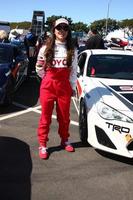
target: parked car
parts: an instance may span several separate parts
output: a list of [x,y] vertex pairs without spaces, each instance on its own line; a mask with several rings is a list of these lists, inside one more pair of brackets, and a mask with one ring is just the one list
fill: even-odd
[[25,54],[16,46],[9,43],[0,43],[0,105],[7,105],[12,103],[13,99],[14,92],[17,90],[24,80],[27,74],[28,62],[28,60]]
[[78,69],[77,92],[77,102],[79,109],[79,133],[81,141],[85,143],[86,142],[93,146],[94,148],[102,150],[108,152],[131,158],[133,158],[133,52],[128,51],[116,50],[85,50],[79,54],[78,61]]

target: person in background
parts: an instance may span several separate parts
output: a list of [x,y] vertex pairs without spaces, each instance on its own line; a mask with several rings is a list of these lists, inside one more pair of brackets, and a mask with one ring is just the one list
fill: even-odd
[[45,33],[39,36],[38,36],[36,44],[36,54],[38,55],[40,48],[44,45],[45,45],[47,38],[51,36],[50,35],[48,32],[45,32]]
[[35,73],[35,66],[37,58],[36,47],[37,37],[33,32],[32,28],[30,28],[28,33],[26,35],[24,39],[24,44],[26,49],[27,55],[29,62],[28,72],[28,76],[33,75],[31,74]]
[[3,43],[9,43],[8,37],[8,33],[4,30],[0,30],[0,42]]
[[41,111],[41,116],[39,122],[38,131],[39,151],[39,155],[41,159],[47,159],[49,156],[47,146],[49,129],[50,127],[52,114],[55,102],[56,104],[57,120],[59,124],[58,133],[61,139],[61,147],[69,152],[74,152],[74,148],[68,139],[70,135],[69,133],[70,113],[70,107],[71,97],[75,95],[77,75],[77,51],[74,47],[72,40],[70,26],[68,21],[64,18],[60,18],[55,21],[52,31],[52,36],[48,38],[45,45],[40,49],[37,60],[36,67],[36,72],[42,79],[40,87],[40,101],[42,110]]
[[16,46],[21,46],[22,41],[21,41],[20,37],[20,33],[15,30],[13,32],[12,31],[9,39],[11,44],[18,45]]
[[86,42],[85,49],[105,49],[104,44],[104,42],[101,35],[98,33],[97,29],[93,28],[89,31],[89,38]]

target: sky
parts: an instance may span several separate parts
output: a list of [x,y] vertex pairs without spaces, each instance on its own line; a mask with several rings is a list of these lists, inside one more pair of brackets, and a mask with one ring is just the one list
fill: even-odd
[[4,0],[6,1],[0,0],[0,21],[19,22],[27,21],[31,21],[32,19],[33,11],[35,10],[44,11],[45,13],[45,20],[53,15],[66,17],[70,17],[74,23],[78,22],[82,22],[88,25],[96,20],[104,19],[108,17],[115,20],[120,21],[124,19],[133,19],[133,0],[79,0]]

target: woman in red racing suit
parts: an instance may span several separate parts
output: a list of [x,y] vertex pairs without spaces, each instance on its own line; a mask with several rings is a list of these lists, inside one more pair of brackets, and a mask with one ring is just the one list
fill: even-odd
[[70,27],[68,22],[65,18],[61,18],[56,20],[52,31],[52,36],[47,41],[45,45],[40,49],[36,65],[36,71],[38,75],[42,78],[40,89],[40,101],[42,109],[41,116],[39,122],[38,130],[39,150],[39,155],[41,159],[47,159],[49,155],[48,152],[47,145],[49,129],[50,127],[52,114],[55,102],[56,104],[57,120],[59,124],[58,133],[61,139],[61,145],[65,150],[69,152],[73,152],[74,148],[68,140],[69,136],[70,110],[70,106],[71,98],[75,93],[76,84],[77,76],[77,52],[72,45],[72,41]]

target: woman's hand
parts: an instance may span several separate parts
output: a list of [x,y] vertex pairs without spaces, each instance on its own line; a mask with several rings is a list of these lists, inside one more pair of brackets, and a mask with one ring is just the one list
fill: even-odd
[[76,91],[74,90],[72,90],[72,97],[76,97]]

